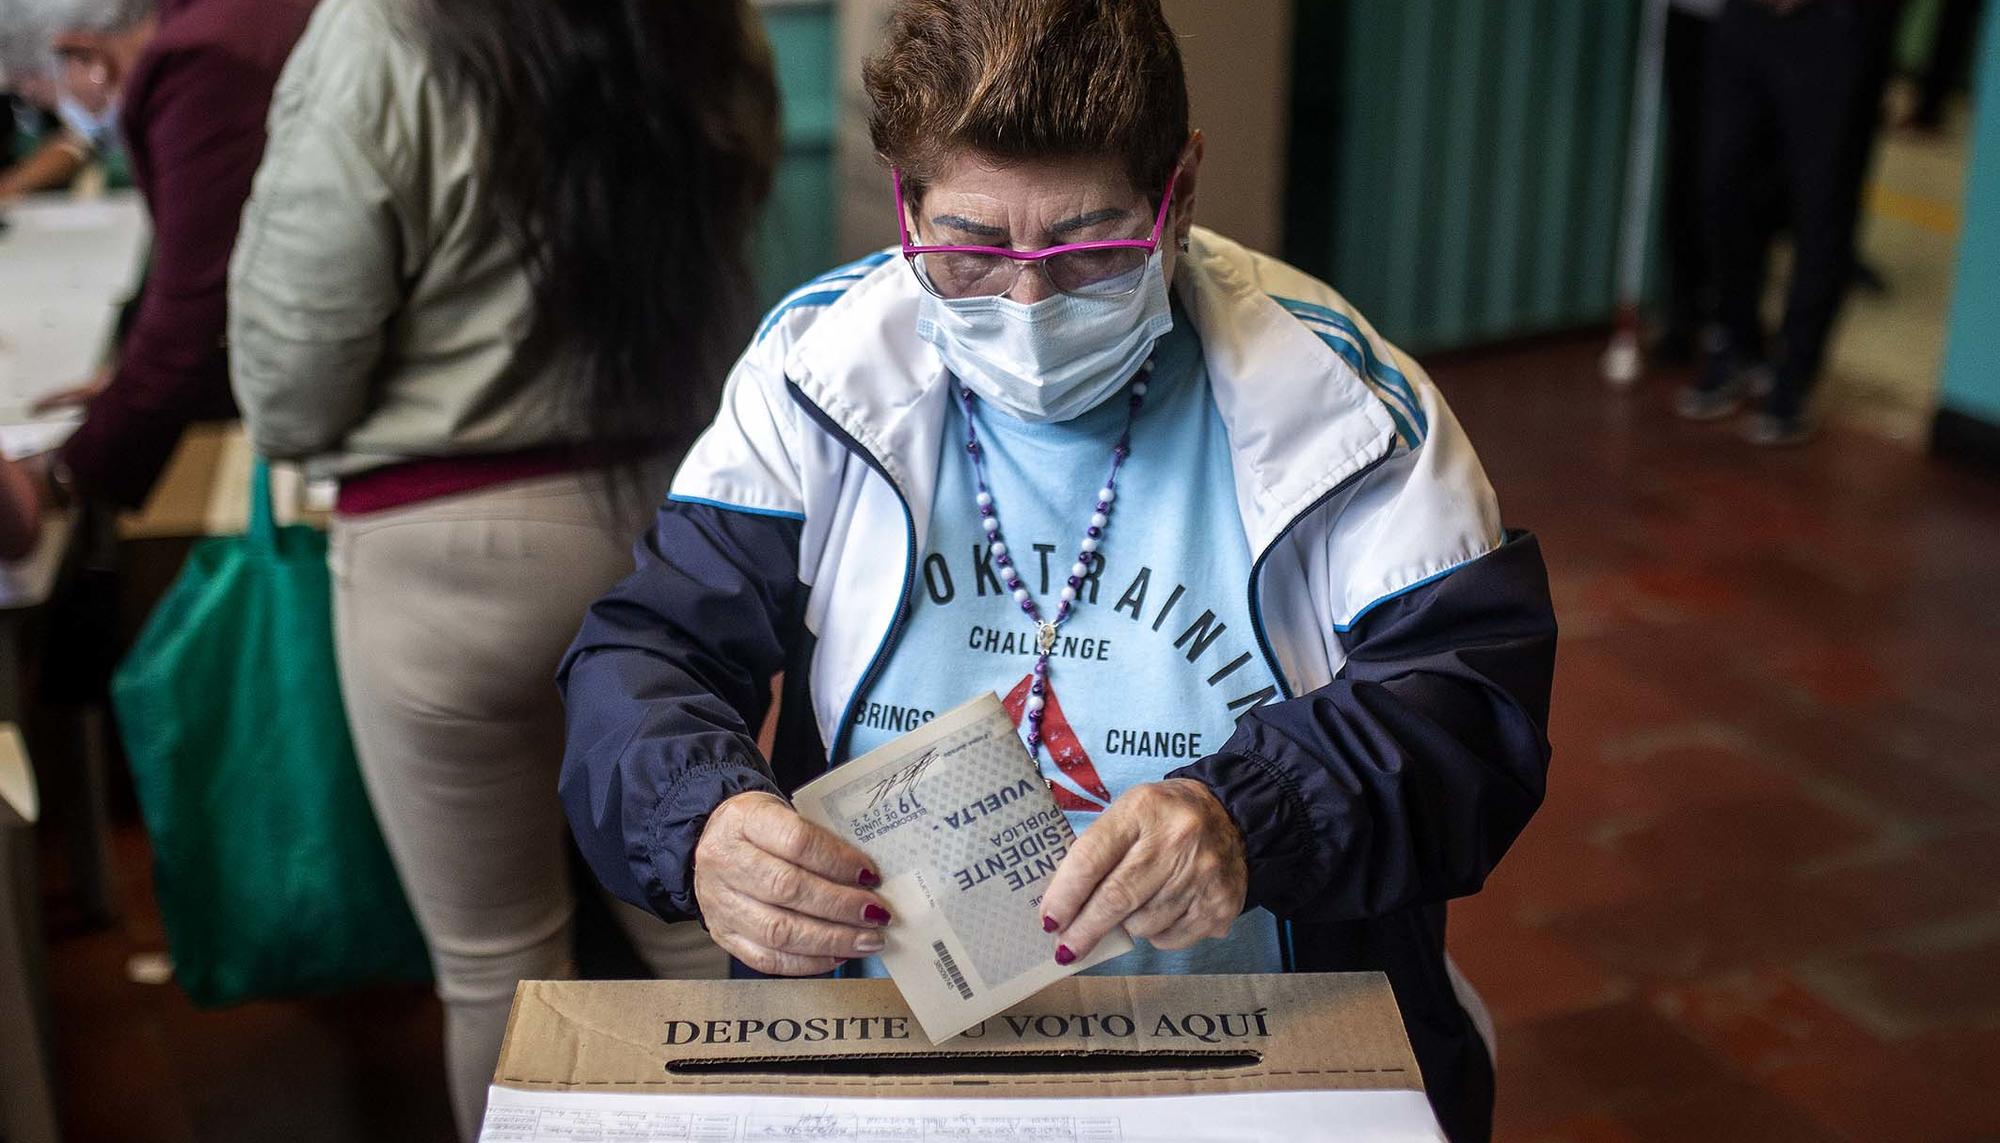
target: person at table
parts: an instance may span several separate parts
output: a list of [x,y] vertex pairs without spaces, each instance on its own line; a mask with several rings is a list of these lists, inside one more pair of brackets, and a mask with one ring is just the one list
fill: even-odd
[[85,167],[94,152],[81,138],[65,129],[57,129],[35,145],[19,162],[0,170],[0,207],[37,192],[66,188]]
[[17,0],[0,14],[0,41],[18,44],[34,39],[57,60],[55,81],[72,129],[123,138],[132,173],[151,215],[153,234],[146,278],[113,367],[66,396],[86,406],[85,420],[69,442],[39,465],[60,496],[73,492],[119,507],[136,508],[145,501],[186,429],[192,423],[233,417],[224,334],[227,267],[250,182],[264,150],[266,114],[275,80],[311,12],[312,0],[124,0]]
[[17,560],[31,553],[39,539],[44,508],[42,495],[29,469],[10,459],[0,457],[0,560]]
[[[271,152],[256,180],[231,276],[234,384],[254,447],[340,483],[331,536],[340,678],[364,778],[431,952],[445,1009],[448,1074],[460,1132],[475,1133],[518,981],[569,974],[573,909],[566,830],[553,790],[562,752],[563,713],[551,678],[586,606],[620,576],[677,457],[712,411],[736,336],[750,327],[748,245],[779,148],[774,73],[754,12],[744,0],[553,4],[546,0],[325,0],[278,90]],[[615,911],[648,967],[663,977],[721,976],[728,961],[696,924],[670,925],[622,904]]]
[[[867,973],[893,922],[865,854],[801,819],[785,792],[981,692],[998,692],[1080,836],[1041,898],[1051,958],[1070,964],[1121,923],[1142,943],[1109,973],[1383,970],[1395,984],[1432,1098],[1458,1140],[1484,1136],[1493,1092],[1487,1043],[1444,955],[1445,901],[1476,891],[1542,800],[1555,628],[1537,541],[1507,530],[1470,442],[1430,380],[1324,283],[1193,224],[1205,142],[1191,127],[1181,54],[1157,0],[901,0],[866,75],[885,211],[898,217],[903,243],[804,284],[765,318],[735,368],[720,413],[681,468],[627,579],[593,607],[561,671],[570,720],[561,794],[584,853],[618,895],[669,917],[696,917],[749,970],[798,977],[853,960]],[[756,746],[774,673],[785,683],[773,757]]]
[[14,78],[5,73],[5,61],[0,59],[0,76],[13,84],[16,90],[0,96],[0,155],[0,207],[27,194],[67,187],[95,153],[92,144],[83,136],[44,110],[60,103],[54,92],[54,85],[47,77],[31,73]]

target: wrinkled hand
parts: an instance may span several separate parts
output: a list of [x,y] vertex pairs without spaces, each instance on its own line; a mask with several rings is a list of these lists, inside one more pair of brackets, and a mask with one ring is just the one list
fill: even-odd
[[1058,962],[1066,964],[1089,955],[1099,941],[1121,922],[1129,934],[1163,949],[1182,949],[1206,938],[1223,937],[1243,910],[1247,889],[1247,867],[1242,834],[1209,787],[1188,778],[1135,786],[1120,797],[1077,840],[1057,870],[1043,899],[1044,928],[1056,933]]
[[52,475],[54,453],[44,452],[27,456],[8,466],[14,471],[3,480],[10,492],[18,497],[23,489],[31,495],[29,502],[35,504],[39,512],[53,511],[62,507]]
[[822,828],[805,820],[782,797],[753,791],[728,798],[710,815],[696,848],[693,891],[712,939],[737,959],[758,972],[781,976],[809,976],[827,973],[849,958],[877,953],[886,945],[882,929],[892,919],[882,900],[867,888],[881,883],[866,855]]
[[115,373],[115,368],[107,366],[86,381],[73,387],[44,395],[33,402],[31,408],[33,413],[42,414],[68,408],[86,406],[107,388]]

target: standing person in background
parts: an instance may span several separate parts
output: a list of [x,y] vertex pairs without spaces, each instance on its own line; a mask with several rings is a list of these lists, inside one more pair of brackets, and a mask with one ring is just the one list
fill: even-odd
[[1657,352],[1660,359],[1680,365],[1692,361],[1712,318],[1714,301],[1701,217],[1701,142],[1709,37],[1725,0],[1670,0],[1665,46],[1666,144],[1662,227],[1667,259],[1667,295]]
[[[84,138],[55,121],[43,108],[56,105],[53,82],[46,76],[11,76],[4,73],[9,61],[0,58],[0,81],[15,88],[0,96],[0,206],[23,195],[67,186],[91,158],[94,150]],[[15,66],[32,66],[32,61],[20,61]]]
[[37,462],[55,495],[75,491],[118,507],[136,508],[145,501],[189,423],[233,417],[224,334],[227,267],[251,181],[265,146],[264,120],[277,76],[311,13],[309,0],[52,0],[15,0],[0,19],[0,39],[14,59],[25,53],[52,53],[65,125],[98,148],[123,137],[133,175],[151,213],[153,236],[147,276],[113,370],[65,396],[87,404],[86,420],[62,450]]
[[[234,384],[255,448],[341,482],[331,550],[341,679],[363,775],[432,954],[446,1014],[451,1093],[462,1134],[475,1134],[517,981],[568,972],[573,908],[564,821],[555,793],[564,729],[553,673],[588,604],[631,568],[630,550],[681,448],[712,412],[729,351],[749,327],[748,239],[771,180],[778,144],[774,79],[762,34],[746,0],[326,0],[281,83],[271,122],[274,144],[257,181],[232,273]],[[722,976],[728,961],[702,930],[615,906],[640,955],[662,976]]]
[[1929,52],[1922,72],[1916,77],[1917,100],[1904,125],[1915,130],[1934,132],[1942,129],[1946,104],[1953,91],[1967,79],[1972,52],[1977,43],[1982,0],[1943,0],[1938,14]]
[[1721,343],[1710,355],[1701,379],[1678,394],[1676,412],[1693,421],[1719,420],[1735,413],[1767,366],[1761,310],[1771,235],[1759,190],[1775,155],[1795,247],[1792,274],[1768,401],[1748,430],[1748,439],[1763,446],[1801,443],[1812,435],[1805,405],[1819,374],[1831,328],[1855,273],[1855,241],[1863,184],[1878,125],[1899,4],[1893,0],[1729,0],[1713,33],[1706,113],[1704,179],[1710,253],[1717,282]]

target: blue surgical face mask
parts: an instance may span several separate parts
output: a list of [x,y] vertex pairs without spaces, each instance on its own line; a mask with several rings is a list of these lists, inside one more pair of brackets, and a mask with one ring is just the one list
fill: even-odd
[[998,297],[941,299],[926,292],[920,301],[917,336],[937,348],[946,366],[975,394],[1016,418],[1032,422],[1065,422],[1094,407],[1132,377],[1173,322],[1161,251],[1155,250],[1142,270],[1141,286],[1120,298],[1088,298],[1060,294],[1029,305]]
[[92,112],[73,96],[65,92],[58,96],[56,111],[58,117],[67,128],[86,142],[100,155],[114,151],[118,144],[118,107],[115,100],[107,102],[102,112]]

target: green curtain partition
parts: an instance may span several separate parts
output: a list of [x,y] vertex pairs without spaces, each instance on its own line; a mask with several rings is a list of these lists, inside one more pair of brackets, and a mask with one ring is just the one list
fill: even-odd
[[835,239],[833,162],[836,106],[836,12],[833,0],[768,0],[758,5],[773,49],[783,107],[784,152],[756,247],[759,291],[766,305],[776,303],[786,292],[834,266]]
[[1641,0],[1298,0],[1286,256],[1334,284],[1389,337],[1410,349],[1431,351],[1605,321],[1613,311],[1617,231],[1622,198],[1633,65],[1640,25]]

